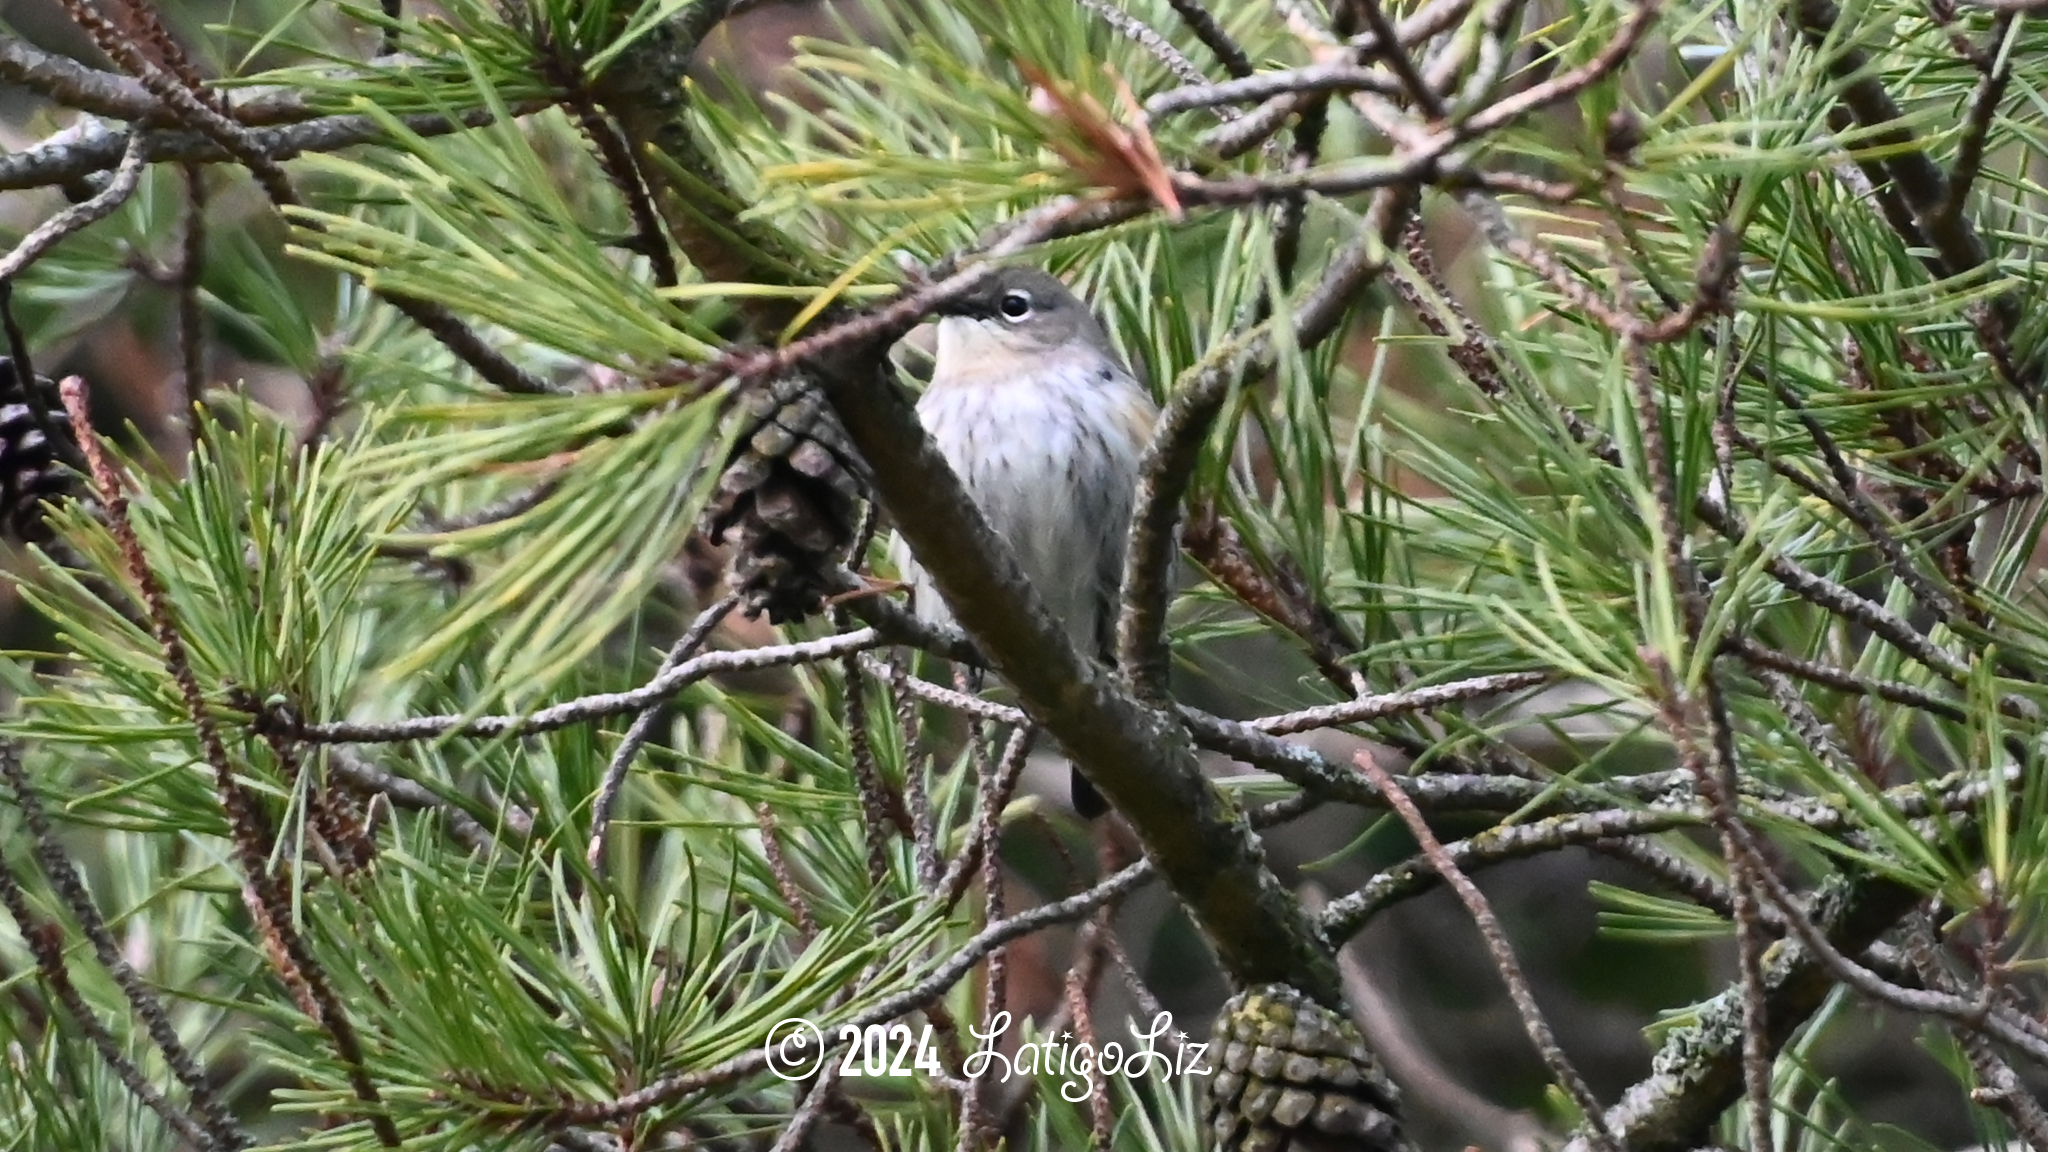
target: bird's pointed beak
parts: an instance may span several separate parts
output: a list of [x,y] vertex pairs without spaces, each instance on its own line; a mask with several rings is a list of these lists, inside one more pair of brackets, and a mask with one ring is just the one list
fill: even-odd
[[978,304],[968,296],[960,296],[941,302],[932,308],[931,315],[943,317],[976,317],[985,315],[985,305]]

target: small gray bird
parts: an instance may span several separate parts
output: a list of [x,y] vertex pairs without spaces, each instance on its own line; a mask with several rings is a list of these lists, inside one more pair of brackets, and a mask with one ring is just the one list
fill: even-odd
[[[940,310],[933,380],[916,407],[924,425],[995,532],[1006,539],[1038,593],[1082,655],[1113,662],[1123,563],[1142,455],[1159,412],[1149,393],[1119,358],[1097,318],[1062,282],[1038,269],[1010,267],[990,273],[973,291]],[[897,565],[915,594],[917,615],[928,622],[951,625],[953,617],[924,573],[903,551],[898,541]],[[1077,769],[1071,777],[1076,811],[1093,818],[1108,806]]]

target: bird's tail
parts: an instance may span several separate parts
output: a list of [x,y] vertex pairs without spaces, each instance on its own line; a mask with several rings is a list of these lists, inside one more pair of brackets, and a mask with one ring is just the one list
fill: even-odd
[[1109,811],[1110,805],[1095,787],[1082,775],[1081,771],[1070,764],[1070,795],[1074,809],[1082,818],[1091,820],[1101,816]]

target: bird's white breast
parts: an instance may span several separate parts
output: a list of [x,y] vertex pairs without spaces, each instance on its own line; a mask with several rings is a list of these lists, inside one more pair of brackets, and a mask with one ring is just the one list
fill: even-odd
[[[941,372],[918,404],[919,417],[995,531],[1009,542],[1027,575],[1081,652],[1097,655],[1114,605],[1141,455],[1156,411],[1150,398],[1124,368],[1093,349],[1064,349],[1031,362],[1027,371],[1004,375],[976,370]],[[918,596],[919,616],[948,624],[951,618],[934,589],[923,588]],[[915,565],[902,565],[913,585],[925,583]]]

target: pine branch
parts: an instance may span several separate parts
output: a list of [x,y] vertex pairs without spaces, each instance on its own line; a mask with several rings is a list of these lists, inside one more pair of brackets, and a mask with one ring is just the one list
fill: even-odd
[[[593,94],[615,118],[652,194],[657,211],[680,249],[706,280],[776,284],[820,284],[829,280],[781,234],[741,219],[743,205],[700,144],[688,121],[686,76],[691,59],[701,41],[731,9],[733,0],[696,0],[677,19],[642,36],[594,82]],[[743,301],[764,333],[778,330],[795,316],[797,305],[773,297]]]
[[1133,825],[1153,860],[1208,933],[1232,978],[1248,983],[1287,982],[1330,1004],[1342,997],[1331,955],[1272,874],[1242,817],[1203,778],[1192,747],[1173,719],[1119,692],[1104,670],[1078,653],[1022,574],[1007,544],[993,534],[888,377],[879,347],[865,358],[818,365],[827,393],[853,441],[875,470],[876,488],[970,637],[1018,694],[1028,714],[1055,739]]
[[[1709,1139],[1714,1122],[1743,1092],[1744,998],[1738,985],[1697,1008],[1695,1022],[1671,1031],[1652,1062],[1653,1074],[1632,1086],[1605,1115],[1606,1127],[1630,1152],[1675,1152],[1692,1149]],[[1918,903],[1919,894],[1890,880],[1865,876],[1826,884],[1807,901],[1805,913],[1836,950],[1853,953],[1870,945]],[[1767,1048],[1776,1052],[1830,995],[1837,984],[1825,961],[1796,939],[1770,953],[1763,973],[1762,1004]],[[1565,1152],[1589,1152],[1596,1145],[1582,1136],[1565,1145]]]
[[[216,139],[198,131],[120,131],[89,122],[20,151],[0,155],[0,191],[53,186],[79,181],[116,166],[130,147],[131,136],[140,136],[143,159],[152,164],[169,162],[211,164],[237,161],[236,157]],[[274,163],[305,154],[331,152],[384,139],[388,130],[375,118],[364,115],[334,115],[276,127],[250,127],[240,132],[243,153]],[[430,114],[411,114],[397,118],[408,130],[430,138],[490,123],[490,113],[480,110],[455,118]]]

